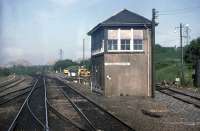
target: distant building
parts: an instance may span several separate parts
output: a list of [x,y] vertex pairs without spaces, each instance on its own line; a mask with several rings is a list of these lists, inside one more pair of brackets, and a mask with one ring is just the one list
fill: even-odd
[[125,9],[120,12],[106,20],[96,26],[87,34],[91,36],[91,49],[92,71],[92,90],[104,94],[102,95],[111,96],[127,95],[144,96],[152,96],[151,85],[151,38],[150,40],[151,32],[151,21],[139,15]]

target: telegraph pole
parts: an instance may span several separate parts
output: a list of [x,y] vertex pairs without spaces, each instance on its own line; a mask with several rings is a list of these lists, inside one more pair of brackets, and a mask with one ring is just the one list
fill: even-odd
[[83,62],[85,59],[85,39],[83,39]]
[[183,32],[183,26],[181,22],[180,24],[180,42],[181,54],[181,58],[180,56],[181,62],[181,84],[183,84],[185,83],[184,80],[183,65],[184,63],[183,60],[183,40],[182,42],[183,34],[182,30]]
[[186,45],[189,45],[189,28],[190,27],[186,26]]
[[190,37],[189,32],[190,34],[191,29],[190,29],[188,24],[187,23],[185,27],[186,39],[186,45],[189,45],[189,41]]
[[85,39],[83,39],[83,59],[82,57],[83,62],[83,66],[84,66],[85,54]]
[[63,50],[61,48],[59,51],[59,57],[61,61],[63,58]]
[[[63,50],[61,49],[59,49],[59,59],[62,60],[63,58]],[[61,66],[59,70],[61,71],[59,72],[62,72]]]
[[156,23],[155,22],[156,15],[156,11],[153,7],[152,12],[152,21],[151,36],[151,72],[152,70],[151,75],[152,79],[151,77],[152,81],[152,97],[153,99],[155,95],[154,91],[155,93],[155,70],[154,55],[155,41],[155,27]]
[[180,40],[181,54],[181,63],[183,66],[183,45],[182,36],[183,38],[182,30],[183,26],[181,22],[180,25]]

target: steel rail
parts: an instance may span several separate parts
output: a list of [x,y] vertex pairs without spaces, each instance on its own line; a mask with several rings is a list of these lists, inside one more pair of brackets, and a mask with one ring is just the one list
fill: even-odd
[[157,91],[164,90],[168,90],[175,93],[186,96],[191,97],[193,99],[200,100],[200,97],[195,96],[185,93],[184,93],[180,91],[169,88],[164,87],[163,89],[161,85],[159,85],[155,86],[160,88],[156,90],[159,90]]
[[62,78],[62,80],[57,77],[57,78],[54,79],[57,80],[61,82],[68,87],[73,91],[75,92],[85,99],[90,102],[104,112],[108,114],[112,117],[114,118],[122,124],[131,130],[133,130],[131,127],[122,121],[114,115],[103,108],[99,105],[97,104],[93,101],[87,97],[83,95],[83,94],[79,92],[75,89],[70,86],[70,85],[65,83],[65,80],[64,82]]
[[12,131],[14,128],[16,124],[17,120],[18,119],[20,114],[21,114],[22,110],[24,107],[26,103],[31,95],[35,88],[37,83],[38,83],[38,80],[36,80],[36,83],[35,81],[34,85],[31,90],[24,102],[21,107],[14,119],[9,127],[8,131]]
[[[21,79],[19,80],[14,82],[5,86],[3,87],[6,87],[6,88],[2,89],[4,88],[2,87],[0,88],[0,92],[4,92],[4,91],[9,89],[23,82],[25,79]],[[6,86],[9,86],[7,87]]]
[[[197,104],[188,100],[185,100],[175,95],[168,93],[170,92],[166,92],[163,90],[157,90],[160,92],[167,95],[179,100],[188,104],[191,104],[198,108],[200,108],[200,104]],[[179,93],[176,94],[181,95]],[[182,95],[185,96],[187,95]],[[169,89],[168,91],[170,91]],[[172,91],[171,90],[171,92],[172,92]],[[173,91],[173,93],[174,93],[174,92]],[[189,96],[188,95],[188,97],[189,97]],[[190,99],[191,99],[191,98],[190,97]]]
[[199,100],[200,102],[200,98],[195,96],[193,96],[189,94],[188,94],[178,91],[168,88],[166,88],[166,89],[176,93],[179,94],[190,97],[193,99]]
[[[86,131],[86,129],[82,126],[76,122],[72,120],[71,120],[63,115],[58,111],[49,103],[48,98],[47,96],[47,104],[49,108],[48,109],[58,117],[62,120],[67,123],[69,122],[77,128],[82,131]],[[60,86],[54,86],[58,88]],[[47,77],[49,79],[53,79],[48,77]]]
[[30,97],[27,101],[27,103],[26,103],[29,111],[35,120],[46,130],[46,127],[44,123],[38,118],[37,117],[33,112],[30,107],[29,104]]
[[8,77],[8,80],[6,80],[0,83],[0,85],[13,80],[15,79],[15,75],[13,75],[13,78],[9,79]]
[[[85,99],[90,103],[91,103],[102,111],[107,114],[111,117],[112,117],[120,123],[126,127],[131,130],[135,130],[128,125],[122,121],[114,115],[103,108],[99,105],[95,103],[95,102],[84,95],[76,90],[77,89],[72,88],[69,84],[64,82],[62,78],[58,77],[53,77],[55,78],[50,78],[60,82],[65,85],[79,96],[80,96]],[[63,88],[61,89],[63,90],[59,89],[64,92],[63,94],[65,95],[65,93],[63,89]],[[92,129],[95,130],[101,130],[99,129]]]
[[17,90],[4,94],[0,96],[0,98],[2,98],[11,94],[25,90],[29,89],[30,88],[34,86],[29,86],[27,87],[26,87],[22,89]]
[[44,99],[45,103],[45,122],[46,120],[45,129],[47,131],[49,131],[48,120],[48,114],[47,101],[47,96],[46,83],[45,78],[43,78],[44,86],[45,93],[44,91],[45,95],[45,101]]
[[5,82],[5,83],[0,85],[0,89],[6,86],[8,86],[20,80],[20,78],[16,78],[7,82]]
[[47,104],[49,108],[49,110],[50,110],[57,116],[61,119],[66,122],[69,122],[80,130],[82,131],[86,131],[87,130],[83,128],[85,127],[81,127],[78,123],[74,122],[68,118],[63,115],[59,112],[50,104],[48,100],[47,99]]
[[22,93],[15,96],[11,98],[7,99],[4,101],[0,102],[0,105],[2,105],[10,101],[14,100],[14,99],[24,95],[29,92],[31,91],[29,89],[28,91],[22,92]]
[[59,89],[64,95],[71,104],[76,111],[83,117],[90,126],[92,129],[92,130],[96,131],[99,129],[96,129],[96,128],[92,123],[87,117],[81,110],[69,97],[63,90],[64,89],[60,89],[59,87]]
[[35,114],[33,112],[30,107],[28,103],[28,100],[26,104],[27,106],[29,111],[35,120],[45,129],[45,125],[43,124],[41,120],[39,120]]
[[169,90],[176,93],[190,97],[197,100],[200,100],[200,97],[195,96],[185,93],[184,93],[181,91],[175,90],[171,88],[163,87],[162,87],[160,83],[155,86],[159,88],[157,89],[158,91],[161,90]]

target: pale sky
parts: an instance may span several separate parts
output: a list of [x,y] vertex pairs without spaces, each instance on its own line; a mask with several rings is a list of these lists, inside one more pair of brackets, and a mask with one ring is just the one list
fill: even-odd
[[105,20],[125,8],[141,15],[151,20],[152,7],[159,11],[158,18],[159,25],[156,28],[156,43],[159,43],[164,46],[179,46],[179,41],[178,32],[174,32],[175,27],[179,26],[180,22],[184,24],[189,24],[191,31],[190,35],[191,39],[200,36],[200,26],[199,24],[200,18],[199,14],[200,10],[200,0],[0,0],[0,64],[4,64],[10,61],[21,59],[29,60],[33,64],[45,64],[49,61],[53,61],[59,58],[58,51],[62,48],[64,52],[63,58],[65,58],[76,60],[82,57],[82,39],[86,38],[86,56],[90,58],[90,40],[87,34],[88,31],[99,23]]

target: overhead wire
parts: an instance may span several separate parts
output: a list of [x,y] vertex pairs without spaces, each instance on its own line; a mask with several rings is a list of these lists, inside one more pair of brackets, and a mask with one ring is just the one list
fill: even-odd
[[168,43],[172,42],[177,41],[177,39],[173,39],[169,40],[165,40],[157,43],[163,43],[170,42]]
[[180,9],[178,9],[166,10],[162,11],[162,10],[158,12],[171,12],[184,11],[193,9],[198,8],[200,8],[200,6],[196,6],[194,7],[188,7]]
[[200,6],[196,6],[194,7],[190,7],[179,9],[167,10],[163,11],[159,11],[159,13],[162,13],[158,15],[177,15],[181,14],[192,13],[192,12],[197,10],[194,10],[200,8]]
[[[164,11],[160,10],[162,11],[157,11],[158,15],[176,15],[185,14],[192,13],[198,9],[200,8],[200,4],[199,6],[192,7],[188,7],[180,9],[165,10]],[[175,39],[171,40],[165,40],[160,42],[156,42],[162,44],[163,45],[164,43],[164,45],[174,42],[172,43],[176,43],[178,39]]]

